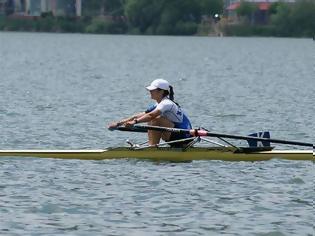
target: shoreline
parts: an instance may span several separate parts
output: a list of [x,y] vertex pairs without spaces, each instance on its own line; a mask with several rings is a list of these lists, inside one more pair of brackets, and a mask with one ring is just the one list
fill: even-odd
[[194,32],[190,32],[173,34],[141,33],[135,29],[128,26],[127,22],[108,20],[101,20],[96,17],[87,19],[87,18],[48,17],[40,17],[29,19],[13,18],[2,16],[0,19],[0,32],[23,32],[46,33],[79,33],[84,34],[117,35],[139,35],[143,36],[147,35],[154,36],[186,36],[209,37],[264,37],[287,38],[310,38],[314,40],[314,36],[310,33],[306,34],[283,34],[277,30],[273,25],[254,25],[252,26],[244,24],[214,24],[210,23],[204,24],[205,23],[196,24],[196,28]]
[[56,34],[56,35],[60,34],[60,35],[64,34],[64,35],[68,34],[73,35],[84,35],[88,36],[89,35],[110,36],[136,36],[134,37],[142,36],[146,36],[153,37],[151,36],[158,37],[175,37],[173,38],[180,37],[185,37],[190,38],[188,37],[205,38],[259,38],[264,39],[262,38],[269,39],[267,38],[282,39],[310,39],[314,41],[315,41],[315,40],[312,36],[308,37],[302,37],[304,36],[299,37],[291,36],[292,37],[282,36],[270,36],[252,35],[248,36],[230,35],[217,36],[213,35],[171,35],[143,34],[132,34],[128,33],[122,34],[112,34],[106,33],[98,34],[100,33],[70,32],[58,32],[32,31],[25,31],[21,30],[17,31],[12,31],[0,30],[0,34],[3,33],[28,33],[33,34],[31,33],[42,34]]

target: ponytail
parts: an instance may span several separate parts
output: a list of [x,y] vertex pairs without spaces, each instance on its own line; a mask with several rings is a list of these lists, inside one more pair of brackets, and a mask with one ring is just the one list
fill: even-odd
[[168,96],[170,100],[174,102],[179,108],[181,106],[176,102],[174,100],[174,93],[173,88],[170,84],[169,88],[169,92],[168,90],[163,90],[164,94],[163,92],[163,97],[164,97]]
[[170,84],[169,89],[169,99],[175,103],[179,108],[181,106],[176,102],[174,100],[174,93],[173,88]]
[[169,99],[173,101],[174,101],[174,93],[173,88],[170,84],[169,88],[170,92],[169,93]]

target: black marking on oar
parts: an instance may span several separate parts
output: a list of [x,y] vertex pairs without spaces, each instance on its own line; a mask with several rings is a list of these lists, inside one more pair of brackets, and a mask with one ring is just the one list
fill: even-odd
[[144,133],[148,131],[148,129],[145,129],[137,126],[127,127],[123,126],[119,126],[115,128],[110,128],[108,129],[112,131],[117,130],[122,131],[135,132],[139,132]]

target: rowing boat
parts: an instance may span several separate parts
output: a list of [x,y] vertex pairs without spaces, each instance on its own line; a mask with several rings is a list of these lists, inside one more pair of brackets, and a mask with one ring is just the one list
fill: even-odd
[[314,161],[314,153],[310,150],[271,150],[260,148],[242,148],[236,149],[233,147],[191,147],[187,149],[166,147],[148,147],[144,148],[122,147],[115,147],[117,148],[112,148],[97,150],[0,150],[0,156],[5,157],[31,157],[50,158],[69,159],[92,160],[117,159],[127,158],[146,159],[158,161],[174,161],[179,162],[197,160],[212,160],[235,161],[265,161],[276,158],[278,159],[295,160],[305,160]]
[[[0,156],[13,157],[11,156],[71,159],[92,160],[115,159],[129,158],[146,159],[161,161],[181,161],[204,160],[242,161],[266,161],[274,158],[292,160],[307,160],[314,161],[314,154],[312,150],[275,150],[269,143],[278,143],[296,145],[309,147],[313,147],[313,144],[309,143],[290,141],[275,139],[270,139],[270,132],[261,132],[253,134],[250,136],[243,136],[209,132],[205,130],[189,130],[152,126],[138,126],[132,127],[118,127],[114,130],[137,132],[146,132],[149,130],[183,133],[189,133],[193,137],[186,139],[163,143],[158,145],[150,146],[145,143],[141,144],[134,144],[128,141],[129,147],[119,147],[95,150],[0,150]],[[238,147],[222,138],[236,139],[248,141],[250,147]],[[189,141],[189,144],[183,147],[172,147],[172,143],[179,141]],[[202,136],[219,138],[224,144],[208,139]],[[201,145],[201,142],[207,143],[207,146]],[[216,146],[208,146],[209,143]],[[200,144],[198,147],[194,144]]]

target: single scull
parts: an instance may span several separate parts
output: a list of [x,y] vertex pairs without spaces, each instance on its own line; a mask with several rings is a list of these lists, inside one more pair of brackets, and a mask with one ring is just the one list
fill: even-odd
[[[150,126],[138,126],[140,125],[129,128],[119,126],[116,130],[138,132],[146,132],[149,130],[153,130],[165,132],[188,132],[192,135],[191,142],[186,148],[177,148],[166,146],[170,143],[165,143],[155,146],[130,144],[130,147],[121,147],[93,150],[0,150],[0,157],[33,157],[48,158],[71,159],[92,160],[115,159],[130,158],[156,160],[159,161],[181,161],[204,160],[242,161],[264,161],[276,158],[290,160],[303,160],[314,161],[314,152],[312,149],[300,150],[276,150],[268,144],[273,143],[277,143],[310,147],[314,149],[314,145],[310,143],[266,138],[263,133],[252,136],[231,135],[219,133],[215,133],[204,130],[186,130],[162,127]],[[252,141],[256,142],[255,146],[245,147],[238,147],[222,138]],[[219,138],[224,144],[205,138],[205,136]],[[216,146],[203,146],[202,143],[210,143]],[[199,146],[195,144],[200,144]]]

